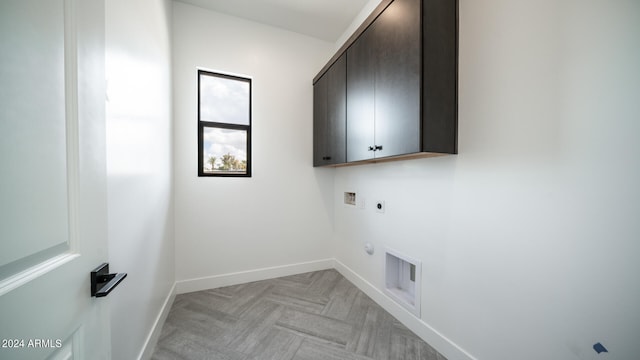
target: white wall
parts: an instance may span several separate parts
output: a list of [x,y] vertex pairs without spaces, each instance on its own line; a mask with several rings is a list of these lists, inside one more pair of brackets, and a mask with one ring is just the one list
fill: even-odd
[[[335,258],[366,280],[382,290],[383,245],[423,261],[421,335],[435,339],[433,328],[478,359],[627,359],[638,358],[640,326],[640,261],[640,221],[640,144],[637,139],[640,132],[640,1],[564,1],[460,0],[459,125],[459,155],[428,159],[342,168],[335,170]],[[343,192],[354,189],[368,201],[365,211],[349,208],[341,204]],[[386,214],[377,214],[372,206],[376,199],[386,200]],[[601,341],[611,353],[598,356],[591,346]],[[362,248],[367,239],[375,244],[377,252],[369,257]],[[450,358],[463,358],[458,352],[449,352]]]
[[[333,44],[290,32],[225,15],[175,1],[173,7],[173,68],[175,119],[174,140],[176,275],[179,282],[265,268],[315,261],[331,257],[330,244],[333,204],[332,173],[330,169],[313,169],[312,164],[312,79],[332,54]],[[198,178],[197,170],[197,67],[245,75],[253,79],[252,157],[253,178]]]
[[363,7],[360,12],[356,16],[353,21],[347,28],[333,46],[336,52],[355,32],[364,21],[375,9],[381,2],[381,0],[369,0]]
[[174,281],[174,266],[172,180],[171,114],[170,39],[171,1],[165,0],[108,0],[106,4],[106,70],[108,86],[107,115],[108,228],[110,269],[114,272],[128,272],[128,278],[108,297],[111,309],[112,341],[112,359],[133,359],[139,356],[165,301],[169,297]]

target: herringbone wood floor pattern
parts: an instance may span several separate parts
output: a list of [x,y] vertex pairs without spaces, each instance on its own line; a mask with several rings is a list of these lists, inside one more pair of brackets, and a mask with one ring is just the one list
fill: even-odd
[[324,270],[274,279],[178,295],[163,328],[159,341],[152,359],[157,360],[175,359],[204,360],[353,360],[411,360],[416,359],[447,360],[409,330],[337,272],[333,270]]

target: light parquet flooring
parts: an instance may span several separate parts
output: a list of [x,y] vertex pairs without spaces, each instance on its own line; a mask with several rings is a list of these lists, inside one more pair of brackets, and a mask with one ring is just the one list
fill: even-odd
[[171,309],[152,358],[156,360],[178,359],[199,360],[300,360],[446,360],[443,356],[409,330],[335,270],[324,270],[238,285],[178,295]]

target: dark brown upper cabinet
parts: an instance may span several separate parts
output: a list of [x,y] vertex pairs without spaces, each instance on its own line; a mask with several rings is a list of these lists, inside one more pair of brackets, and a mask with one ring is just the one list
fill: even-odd
[[[317,87],[321,92],[324,85],[320,80],[336,66],[341,67],[346,54],[346,162],[335,162],[324,164],[316,162],[316,147],[314,147],[314,166],[352,164],[432,156],[457,153],[457,69],[458,47],[458,2],[454,0],[384,0],[379,6],[314,79],[314,94]],[[314,109],[314,124],[322,118],[322,111]],[[326,133],[316,132],[314,125],[314,139],[326,137]]]
[[420,8],[420,0],[395,0],[385,10],[347,51],[347,161],[350,162],[420,152],[420,13],[415,10]]
[[314,85],[314,139],[314,166],[320,166],[340,164],[345,163],[346,159],[346,55],[342,55],[333,65]]

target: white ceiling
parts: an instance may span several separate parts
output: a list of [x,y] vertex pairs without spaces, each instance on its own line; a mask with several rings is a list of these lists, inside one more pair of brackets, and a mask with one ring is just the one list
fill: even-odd
[[219,12],[281,28],[335,43],[369,0],[177,0],[182,2]]

